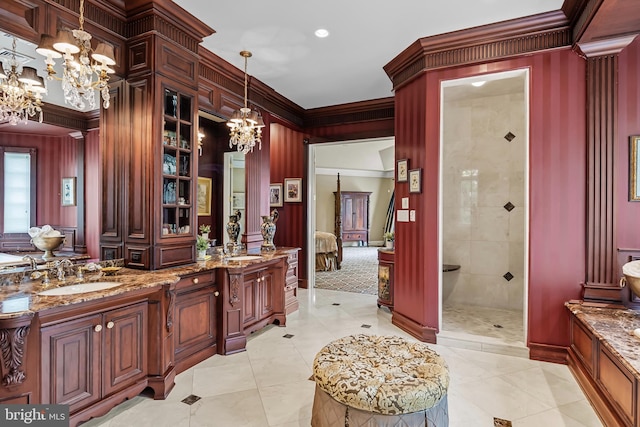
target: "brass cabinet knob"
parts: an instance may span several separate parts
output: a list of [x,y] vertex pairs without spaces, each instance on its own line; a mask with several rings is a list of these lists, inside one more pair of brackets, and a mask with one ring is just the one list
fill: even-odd
[[199,283],[199,279],[197,278],[193,278],[192,281],[194,284],[198,284]]
[[114,327],[114,323],[113,321],[109,321],[106,326],[107,326],[108,329],[112,329]]
[[219,296],[219,291],[215,291],[214,294],[214,296],[217,296],[215,297]]
[[98,324],[100,325],[96,325],[94,328],[95,333],[96,332],[100,332],[103,328],[102,325]]

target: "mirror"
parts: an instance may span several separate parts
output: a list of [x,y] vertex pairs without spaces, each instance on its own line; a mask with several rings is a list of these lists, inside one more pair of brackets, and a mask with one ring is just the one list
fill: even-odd
[[[230,241],[229,236],[226,230],[226,225],[229,220],[230,215],[234,215],[236,211],[240,211],[240,237],[246,232],[245,189],[245,154],[235,151],[234,152],[224,152],[223,198],[223,221],[222,228],[225,232],[223,234],[223,242],[225,246]],[[241,241],[239,236],[238,242]]]

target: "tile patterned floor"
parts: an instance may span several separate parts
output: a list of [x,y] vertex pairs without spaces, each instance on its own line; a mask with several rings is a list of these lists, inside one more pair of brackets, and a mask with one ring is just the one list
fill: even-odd
[[[214,356],[177,376],[175,387],[166,400],[162,401],[140,396],[123,403],[104,416],[87,422],[83,427],[143,427],[150,426],[193,427],[284,427],[309,426],[313,399],[314,384],[309,379],[314,356],[328,342],[346,335],[357,333],[396,335],[412,340],[414,339],[391,324],[391,315],[388,310],[376,308],[376,296],[345,292],[322,290],[309,291],[300,289],[300,310],[289,315],[285,327],[270,326],[249,337],[246,352],[228,356]],[[509,421],[514,427],[598,427],[602,426],[567,367],[506,355],[439,345],[431,346],[447,360],[451,379],[448,396],[451,427],[476,427],[507,426]],[[182,403],[186,397],[191,404]]]

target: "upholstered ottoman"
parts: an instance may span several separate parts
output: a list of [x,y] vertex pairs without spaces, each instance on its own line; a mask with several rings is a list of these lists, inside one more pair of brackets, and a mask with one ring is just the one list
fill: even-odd
[[388,426],[405,425],[415,427],[448,427],[447,393],[449,382],[448,368],[443,358],[425,344],[412,342],[396,336],[376,336],[360,334],[345,337],[332,342],[326,346],[316,355],[313,366],[313,377],[316,383],[311,422],[312,427],[331,427]]

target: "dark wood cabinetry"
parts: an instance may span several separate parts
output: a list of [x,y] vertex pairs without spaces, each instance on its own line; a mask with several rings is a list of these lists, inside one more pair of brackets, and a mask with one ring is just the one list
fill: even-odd
[[176,286],[175,306],[174,311],[175,324],[174,337],[175,365],[178,373],[199,362],[217,353],[216,335],[216,318],[218,311],[216,307],[220,293],[215,282],[215,276],[213,271],[182,277]]
[[[41,328],[42,368],[42,403],[67,404],[71,413],[77,414],[94,403],[114,396],[119,392],[123,392],[123,397],[114,397],[114,399],[137,395],[146,387],[147,363],[147,302],[141,302],[120,308],[86,315],[77,319]],[[74,419],[74,423],[90,418],[79,414]]]
[[294,249],[289,251],[287,259],[287,269],[285,281],[285,311],[287,315],[298,310],[299,306],[297,297],[298,289],[298,249]]
[[341,210],[342,242],[357,242],[360,244],[368,245],[369,239],[369,229],[370,225],[369,218],[369,200],[371,192],[341,191]]
[[243,305],[244,309],[243,326],[245,332],[252,332],[264,325],[255,326],[256,324],[272,315],[274,311],[276,288],[276,281],[274,277],[275,272],[272,268],[266,267],[246,272],[243,277],[244,296]]
[[392,310],[393,310],[394,300],[394,261],[395,255],[393,249],[378,249],[378,295],[377,304],[378,308],[385,306]]

